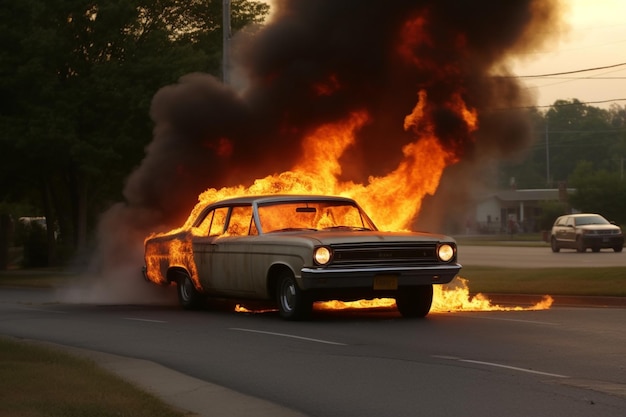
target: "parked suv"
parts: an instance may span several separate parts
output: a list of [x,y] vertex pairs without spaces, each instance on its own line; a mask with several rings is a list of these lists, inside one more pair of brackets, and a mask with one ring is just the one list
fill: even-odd
[[621,228],[598,214],[586,213],[580,213],[561,216],[557,218],[552,228],[551,235],[551,248],[553,252],[559,252],[561,248],[568,248],[575,249],[579,252],[585,252],[587,248],[591,248],[593,252],[598,252],[603,248],[610,248],[617,252],[622,252],[624,241],[624,237]]

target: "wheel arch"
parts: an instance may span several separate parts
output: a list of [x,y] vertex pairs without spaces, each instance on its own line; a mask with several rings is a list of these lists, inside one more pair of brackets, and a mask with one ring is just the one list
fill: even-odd
[[187,275],[187,276],[191,277],[191,275],[189,271],[184,267],[180,266],[172,266],[168,268],[166,275],[166,279],[168,283],[176,283],[178,278],[181,274]]
[[276,288],[278,284],[278,280],[282,273],[291,273],[295,278],[295,272],[292,267],[287,264],[283,263],[277,263],[270,266],[267,273],[266,290],[269,298],[275,300],[276,298]]

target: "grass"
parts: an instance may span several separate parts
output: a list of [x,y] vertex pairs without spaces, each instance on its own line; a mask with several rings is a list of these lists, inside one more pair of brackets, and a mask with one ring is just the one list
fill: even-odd
[[45,417],[114,417],[182,417],[188,415],[169,406],[159,399],[141,390],[120,378],[101,369],[92,361],[70,355],[54,348],[41,346],[31,343],[0,337],[0,415],[8,417]]
[[626,296],[626,268],[622,267],[588,268],[505,268],[470,266],[464,266],[460,275],[464,278],[469,280],[469,288],[472,293],[537,294],[588,296],[611,296],[622,297]]
[[40,268],[42,269],[22,270],[19,269],[13,270],[0,271],[0,287],[5,286],[41,288],[54,288],[69,284],[75,278],[74,274],[65,272],[57,268]]

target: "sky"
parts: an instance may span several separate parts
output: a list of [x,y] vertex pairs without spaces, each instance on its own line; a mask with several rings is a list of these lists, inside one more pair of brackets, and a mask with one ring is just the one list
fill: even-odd
[[549,77],[523,79],[525,84],[536,94],[538,106],[549,106],[559,99],[569,100],[574,98],[597,107],[607,108],[613,103],[626,107],[626,0],[562,0],[568,9],[564,19],[569,29],[558,36],[558,41],[549,43],[542,51],[530,54],[515,63],[513,67],[514,73],[519,76],[526,76],[559,73],[625,64],[616,67]]

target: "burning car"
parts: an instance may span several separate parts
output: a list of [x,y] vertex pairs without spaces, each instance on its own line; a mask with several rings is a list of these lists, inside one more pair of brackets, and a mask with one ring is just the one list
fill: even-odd
[[369,217],[355,201],[349,198],[311,195],[268,195],[240,197],[214,202],[194,211],[185,226],[170,233],[150,236],[145,242],[145,258],[144,275],[147,280],[160,285],[176,284],[180,305],[187,310],[199,307],[207,297],[266,300],[275,302],[282,317],[289,320],[300,320],[309,317],[314,301],[340,300],[345,301],[374,298],[395,298],[398,311],[405,317],[425,317],[430,310],[434,284],[444,284],[451,281],[462,267],[457,262],[457,245],[451,237],[428,233],[379,231]]

